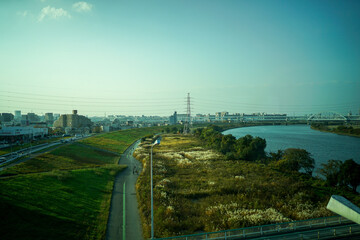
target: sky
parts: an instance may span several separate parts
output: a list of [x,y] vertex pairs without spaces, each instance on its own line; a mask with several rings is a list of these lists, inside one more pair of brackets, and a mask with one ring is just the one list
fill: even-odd
[[350,111],[357,115],[360,109],[360,1],[281,0],[144,0],[112,1],[90,0],[86,1],[66,0],[0,0],[0,112],[12,112],[20,109],[22,113],[33,112],[39,114],[49,112],[65,114],[76,108],[81,115],[100,116],[112,114],[133,115],[154,115],[169,116],[175,111],[186,113],[186,95],[191,94],[191,114],[201,113],[205,114],[226,111],[233,113],[248,113],[261,112],[299,115],[331,111],[346,114]]

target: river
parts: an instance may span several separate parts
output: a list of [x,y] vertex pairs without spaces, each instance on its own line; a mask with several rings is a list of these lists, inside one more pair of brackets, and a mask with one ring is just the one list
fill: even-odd
[[267,146],[265,150],[268,152],[275,152],[280,149],[283,150],[289,148],[299,148],[307,150],[315,160],[315,168],[321,168],[321,163],[325,163],[331,159],[344,161],[348,159],[352,159],[358,163],[360,163],[360,138],[334,134],[332,133],[322,132],[311,129],[309,125],[281,125],[279,126],[261,126],[247,127],[232,129],[223,132],[224,135],[231,134],[237,138],[242,137],[248,134],[266,139]]

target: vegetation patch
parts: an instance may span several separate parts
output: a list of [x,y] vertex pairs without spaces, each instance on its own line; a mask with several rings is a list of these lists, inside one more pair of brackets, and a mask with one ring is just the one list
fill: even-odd
[[123,153],[133,142],[150,134],[150,135],[159,133],[164,129],[161,127],[150,127],[148,128],[139,128],[124,130],[117,131],[88,138],[81,140],[80,142],[88,145],[104,149],[118,153]]
[[0,209],[3,221],[0,227],[0,234],[2,239],[105,239],[106,227],[114,178],[117,172],[125,167],[116,165],[93,169],[87,169],[64,171],[55,170],[50,172],[44,173],[21,175],[1,179],[0,184]]
[[[206,142],[194,136],[172,135],[164,135],[159,146],[154,147],[153,163],[154,179],[154,224],[156,237],[164,237],[237,228],[288,221],[321,217],[334,215],[325,208],[331,195],[336,194],[344,196],[356,204],[360,204],[360,196],[342,188],[332,188],[327,186],[325,180],[314,178],[305,173],[301,173],[297,171],[283,171],[275,166],[261,161],[251,161],[244,159],[238,159],[242,153],[241,149],[247,148],[247,144],[243,143],[244,148],[240,148],[236,152],[236,159],[231,159],[228,155],[212,149]],[[149,143],[143,142],[133,155],[142,161],[144,167],[137,184],[137,191],[144,234],[145,239],[150,237],[150,202]],[[261,157],[265,157],[257,146],[262,144],[261,138],[254,143]],[[226,141],[222,146],[220,141],[220,147],[226,148]],[[247,149],[248,153],[251,153],[252,149]],[[247,154],[252,158],[254,154]]]
[[0,172],[0,176],[6,176],[19,174],[41,172],[45,172],[55,170],[65,170],[82,168],[87,167],[98,167],[102,166],[106,164],[111,164],[116,163],[119,157],[118,155],[106,152],[88,148],[88,147],[75,144],[70,144],[58,148],[50,152],[45,153],[5,170]]
[[327,125],[319,123],[313,123],[312,125],[311,123],[311,128],[317,130],[321,131],[334,133],[342,135],[346,135],[351,136],[360,137],[360,126],[358,125],[351,125],[347,126],[343,125]]
[[161,131],[161,128],[153,128],[135,129],[105,134],[99,136],[87,138],[82,144],[75,143],[62,146],[42,154],[34,154],[35,157],[0,172],[0,217],[5,220],[0,226],[0,239],[105,239],[111,197],[115,175],[125,167],[116,165],[120,154],[137,139]]

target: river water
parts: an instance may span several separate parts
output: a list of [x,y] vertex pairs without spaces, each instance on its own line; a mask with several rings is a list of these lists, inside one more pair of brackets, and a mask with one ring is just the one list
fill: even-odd
[[261,126],[247,127],[232,129],[223,132],[224,135],[231,134],[237,138],[242,137],[248,134],[266,139],[267,146],[265,150],[268,152],[275,152],[280,149],[283,150],[289,148],[299,148],[307,150],[315,160],[315,168],[321,168],[321,163],[325,163],[331,159],[344,161],[348,159],[352,159],[358,163],[360,163],[360,138],[341,135],[317,131],[312,129],[307,125],[291,125],[287,126],[282,125],[278,126]]

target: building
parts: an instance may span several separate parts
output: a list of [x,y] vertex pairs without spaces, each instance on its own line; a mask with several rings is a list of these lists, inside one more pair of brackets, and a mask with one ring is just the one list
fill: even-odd
[[44,119],[48,126],[52,126],[54,122],[54,118],[53,113],[45,113],[45,119]]
[[39,122],[40,120],[39,116],[38,116],[34,113],[28,113],[27,116],[27,120],[30,122]]
[[177,113],[175,110],[174,114],[169,117],[169,123],[172,125],[177,124],[177,120],[178,122],[177,117]]
[[59,119],[54,122],[53,126],[55,127],[64,128],[79,129],[86,128],[90,128],[92,125],[92,123],[90,119],[84,116],[80,115],[77,114],[77,110],[73,110],[73,113],[71,114],[67,114],[61,115]]
[[0,141],[4,141],[9,143],[22,142],[27,141],[31,139],[37,138],[41,138],[47,135],[48,135],[48,128],[38,128],[30,126],[21,127],[19,126],[11,126],[7,127],[3,127],[0,131]]
[[56,113],[54,115],[53,113],[54,121],[55,121],[59,119],[60,118],[60,114]]
[[16,120],[14,121],[20,122],[21,120],[22,114],[21,116],[21,111],[19,110],[15,110],[14,114],[15,113],[14,119]]
[[14,120],[14,115],[11,113],[2,113],[0,119],[1,122],[10,122]]

